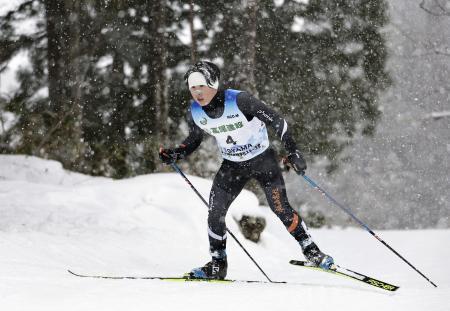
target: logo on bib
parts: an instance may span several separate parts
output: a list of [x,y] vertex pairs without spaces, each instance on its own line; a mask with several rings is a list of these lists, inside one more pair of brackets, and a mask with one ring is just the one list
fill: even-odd
[[233,131],[240,128],[243,128],[243,123],[241,122],[237,122],[233,124],[222,125],[218,127],[214,127],[210,129],[211,131],[211,133],[216,134]]
[[239,117],[239,114],[236,114],[232,115],[228,115],[227,118],[230,119]]
[[198,122],[200,122],[200,124],[205,125],[207,124],[207,120],[208,119],[204,118]]
[[235,146],[230,148],[226,148],[222,147],[220,152],[224,155],[236,157],[243,157],[248,154],[256,152],[263,147],[259,142],[258,144],[254,146],[255,145],[250,144]]

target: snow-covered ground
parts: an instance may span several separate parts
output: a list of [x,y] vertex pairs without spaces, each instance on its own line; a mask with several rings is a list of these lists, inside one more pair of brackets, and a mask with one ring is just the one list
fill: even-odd
[[[450,230],[390,231],[378,232],[380,236],[438,284],[438,288],[433,287],[365,231],[356,228],[311,230],[320,247],[334,256],[338,263],[402,287],[395,293],[389,293],[348,279],[289,265],[289,259],[303,258],[299,248],[277,219],[267,207],[260,207],[253,193],[244,191],[230,209],[227,222],[228,226],[272,279],[287,281],[291,284],[241,284],[176,283],[153,280],[110,280],[77,278],[66,272],[68,268],[81,273],[113,275],[154,276],[178,276],[209,260],[206,226],[207,209],[178,174],[153,174],[119,181],[103,178],[96,178],[64,171],[59,163],[31,157],[17,156],[0,156],[0,309],[10,311],[49,310],[215,310],[407,310],[450,311],[450,271],[446,265],[450,254]],[[234,241],[228,240],[229,278],[260,280],[265,279]],[[239,218],[242,213],[251,213],[265,216],[268,223],[260,244],[255,244],[243,238],[233,218]],[[193,183],[206,198],[212,182],[189,175]]]

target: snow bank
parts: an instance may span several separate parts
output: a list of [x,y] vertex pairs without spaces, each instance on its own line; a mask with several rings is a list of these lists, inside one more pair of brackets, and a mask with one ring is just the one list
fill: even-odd
[[[57,162],[22,156],[0,156],[0,305],[2,310],[12,311],[109,310],[209,310],[213,307],[216,311],[252,309],[267,310],[294,308],[309,310],[413,310],[441,311],[448,310],[450,291],[450,274],[446,272],[441,260],[450,257],[450,230],[388,231],[379,233],[385,240],[438,284],[439,288],[434,288],[366,232],[355,228],[311,230],[315,240],[342,265],[402,287],[393,295],[354,281],[288,265],[291,258],[303,259],[300,248],[287,232],[281,223],[267,207],[259,207],[255,195],[245,190],[233,204],[227,217],[227,225],[258,263],[272,279],[289,281],[290,285],[270,284],[211,284],[177,283],[154,281],[80,279],[68,274],[67,269],[87,274],[177,276],[209,261],[206,217],[207,208],[178,174],[153,174],[122,180],[98,178],[68,172]],[[230,237],[228,242],[229,271],[228,277],[238,279],[266,279]],[[268,224],[258,244],[245,240],[233,219],[245,213],[256,213],[265,217]],[[187,177],[206,199],[211,186],[211,181],[192,176]]]
[[94,180],[96,181],[103,180],[108,180],[105,178],[98,178],[71,172],[63,169],[62,164],[56,161],[47,160],[32,156],[18,155],[0,155],[0,181],[20,181],[29,183],[68,186],[79,184]]
[[[122,180],[93,177],[64,170],[59,162],[26,156],[2,155],[0,159],[0,179],[1,191],[0,230],[5,231],[29,230],[59,233],[74,230],[109,230],[116,231],[142,228],[165,229],[169,220],[155,221],[148,221],[148,217],[154,220],[164,218],[164,213],[169,214],[175,219],[195,217],[199,219],[205,219],[207,209],[182,178],[175,174],[155,174]],[[243,206],[238,209],[231,207],[230,216],[239,220],[243,213],[257,215],[262,215],[255,195],[248,191],[244,191],[232,206]],[[202,194],[207,201],[212,182],[189,175],[190,179]],[[174,227],[183,227],[190,223],[182,222]]]

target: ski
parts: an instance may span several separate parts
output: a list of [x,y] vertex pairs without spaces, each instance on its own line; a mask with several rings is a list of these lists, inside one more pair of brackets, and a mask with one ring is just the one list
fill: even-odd
[[285,284],[288,282],[280,281],[273,281],[271,282],[259,280],[247,280],[225,279],[221,280],[217,279],[195,278],[191,278],[187,276],[179,277],[152,276],[119,276],[97,275],[92,275],[82,274],[76,273],[70,270],[66,270],[71,274],[78,277],[86,278],[109,279],[119,280],[123,279],[142,280],[159,280],[177,282],[197,282],[220,283],[258,283],[269,284],[273,283],[280,284]]
[[350,278],[367,284],[372,286],[386,290],[391,292],[395,291],[400,287],[376,279],[351,270],[346,268],[341,267],[337,265],[333,265],[333,268],[329,270],[323,269],[319,267],[315,266],[308,262],[304,261],[295,260],[291,260],[289,264],[305,267],[311,269],[322,271],[336,275]]

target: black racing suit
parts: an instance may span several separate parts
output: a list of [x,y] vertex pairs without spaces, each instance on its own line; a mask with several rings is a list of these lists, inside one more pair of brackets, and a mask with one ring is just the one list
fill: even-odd
[[[226,241],[226,230],[225,217],[229,207],[242,190],[246,183],[252,178],[256,179],[263,189],[270,207],[283,223],[292,236],[299,242],[302,248],[312,242],[304,223],[298,214],[293,210],[288,201],[283,176],[274,150],[270,147],[261,154],[247,161],[237,162],[224,159],[214,179],[209,200],[208,228],[211,256],[216,257],[221,257],[225,255]],[[290,134],[290,132],[284,119],[274,111],[266,106],[263,102],[245,92],[240,92],[237,97],[237,105],[249,121],[255,117],[274,129],[283,142],[286,149],[289,153],[295,153],[296,145]],[[189,135],[181,145],[185,157],[193,152],[201,143],[204,133],[194,122],[190,111],[188,111],[187,117],[189,128]],[[224,110],[224,90],[219,90],[211,102],[202,108],[209,117],[214,118],[220,117]]]

